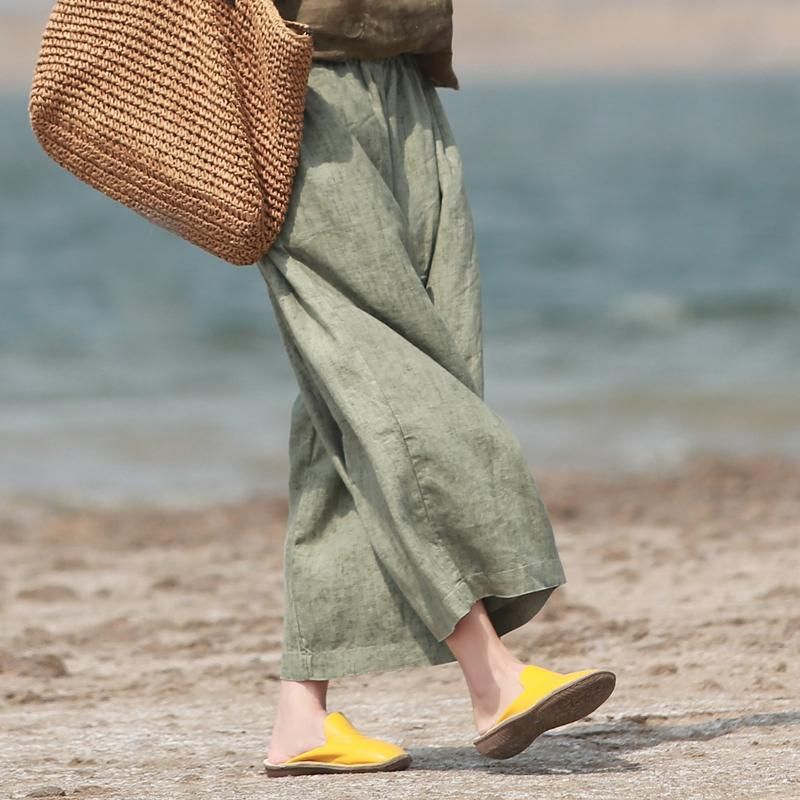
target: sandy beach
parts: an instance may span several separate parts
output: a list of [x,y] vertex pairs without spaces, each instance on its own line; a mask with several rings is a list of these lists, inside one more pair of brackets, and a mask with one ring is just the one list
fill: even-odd
[[[262,768],[278,690],[283,618],[283,551],[288,499],[259,480],[284,471],[286,430],[277,418],[283,391],[277,339],[263,338],[264,290],[212,279],[189,256],[100,209],[42,168],[22,104],[50,3],[0,4],[0,87],[7,95],[2,230],[5,366],[0,442],[0,601],[0,798],[51,797],[170,800],[174,798],[340,800],[578,800],[798,800],[800,794],[800,462],[773,453],[798,453],[797,240],[796,73],[740,89],[681,86],[666,92],[591,84],[569,95],[557,81],[518,104],[518,85],[495,107],[496,86],[472,94],[453,118],[488,122],[458,135],[488,157],[470,161],[487,234],[487,259],[504,271],[490,309],[498,325],[497,393],[508,392],[536,458],[567,451],[601,466],[533,470],[554,524],[568,580],[533,621],[505,637],[520,658],[565,672],[595,665],[618,673],[617,691],[593,716],[545,735],[515,759],[493,762],[477,754],[468,696],[456,663],[334,680],[328,702],[366,733],[402,744],[414,758],[410,770],[390,774],[267,779]],[[497,5],[458,0],[455,18],[454,65],[464,90],[484,80],[592,73],[762,72],[800,69],[800,4],[777,0],[509,0]],[[153,506],[81,501],[55,490],[101,492],[133,475]],[[178,498],[244,485],[248,475],[264,493],[228,502],[180,506]],[[513,107],[525,139],[483,137]],[[717,445],[758,456],[703,455]],[[631,460],[602,461],[612,444]],[[629,463],[631,469],[601,471],[604,463]],[[175,503],[158,507],[156,488]]]
[[800,793],[799,601],[800,465],[766,457],[738,461],[699,457],[669,473],[607,476],[574,470],[536,475],[553,517],[568,578],[538,618],[506,637],[521,657],[565,671],[592,664],[617,670],[618,689],[605,706],[585,720],[545,735],[526,752],[506,762],[488,761],[475,752],[469,704],[455,663],[335,680],[329,694],[329,709],[342,709],[367,732],[407,746],[415,761],[406,773],[268,780],[260,769],[276,697],[282,614],[282,541],[287,507],[284,497],[253,497],[245,502],[179,511],[154,508],[96,509],[36,501],[18,502],[0,511],[0,541],[2,545],[0,671],[3,724],[0,733],[0,791],[5,798],[57,792],[75,797],[145,798],[373,798],[387,792],[399,798],[695,798],[796,798]]

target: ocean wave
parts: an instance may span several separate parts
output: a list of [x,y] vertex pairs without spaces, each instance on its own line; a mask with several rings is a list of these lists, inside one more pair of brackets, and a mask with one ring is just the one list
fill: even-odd
[[679,298],[665,294],[649,293],[632,293],[622,296],[610,309],[609,316],[618,322],[631,323],[647,327],[660,328],[672,328],[677,327],[689,317],[690,305]]
[[655,329],[675,329],[694,322],[712,322],[785,321],[789,318],[797,318],[800,322],[800,297],[760,293],[741,294],[729,297],[720,296],[689,298],[663,293],[640,292],[623,295],[609,308],[608,317],[617,322]]

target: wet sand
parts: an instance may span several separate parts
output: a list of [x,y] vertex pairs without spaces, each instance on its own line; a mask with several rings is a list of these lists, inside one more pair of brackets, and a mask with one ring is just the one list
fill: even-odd
[[58,790],[75,797],[143,798],[374,798],[388,792],[395,798],[721,798],[795,798],[800,796],[800,563],[800,465],[766,458],[737,461],[706,457],[668,473],[607,476],[569,471],[536,475],[556,528],[568,579],[536,619],[505,638],[522,658],[565,671],[592,665],[611,667],[619,676],[616,694],[592,717],[545,735],[527,751],[508,761],[486,761],[473,749],[470,707],[455,663],[354,677],[332,682],[328,708],[342,710],[366,732],[404,744],[415,758],[411,770],[395,774],[266,779],[260,765],[273,716],[282,623],[282,544],[287,501],[269,497],[193,510],[97,509],[22,500],[0,510],[0,704],[0,794],[12,798]]

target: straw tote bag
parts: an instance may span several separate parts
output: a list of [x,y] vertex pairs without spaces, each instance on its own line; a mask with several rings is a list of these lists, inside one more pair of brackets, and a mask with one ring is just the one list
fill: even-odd
[[29,100],[29,114],[33,132],[50,157],[77,177],[159,225],[235,265],[253,264],[270,247],[284,222],[299,157],[307,83],[314,47],[310,27],[281,17],[271,0],[59,0],[50,14],[41,43]]

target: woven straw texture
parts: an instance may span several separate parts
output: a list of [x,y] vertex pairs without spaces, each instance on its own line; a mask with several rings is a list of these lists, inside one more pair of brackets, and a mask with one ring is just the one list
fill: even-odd
[[55,161],[81,179],[159,225],[235,265],[253,264],[271,246],[285,219],[299,156],[307,84],[313,50],[313,38],[309,27],[282,19],[271,0],[59,0],[51,12],[43,35],[29,99],[30,123],[43,148]]

